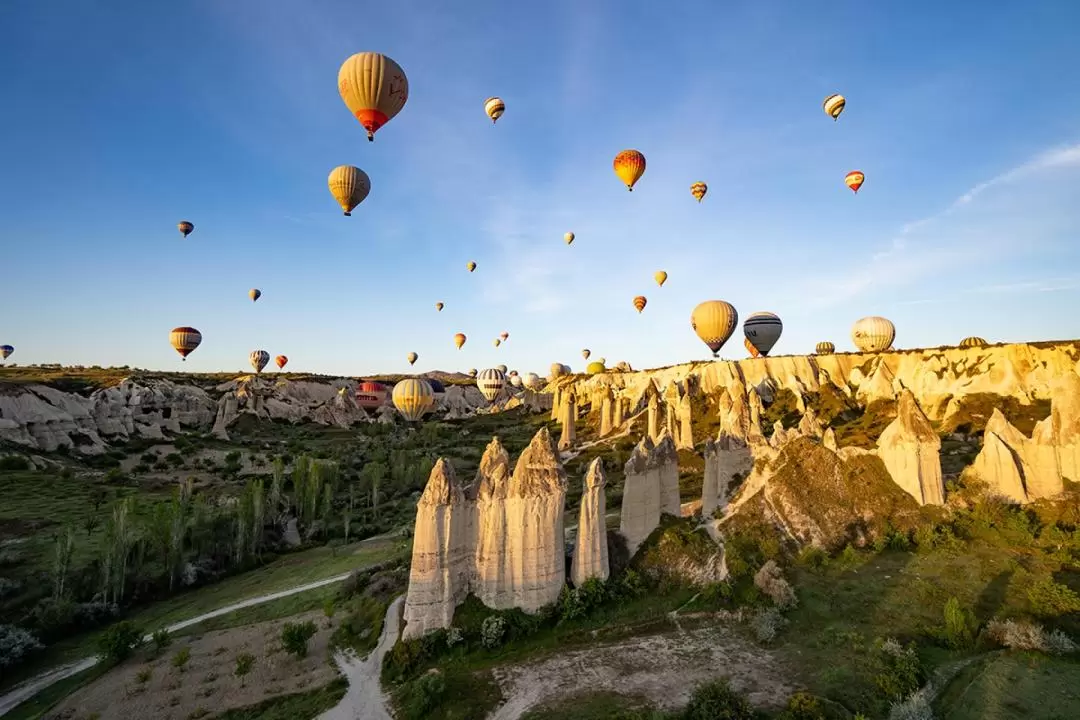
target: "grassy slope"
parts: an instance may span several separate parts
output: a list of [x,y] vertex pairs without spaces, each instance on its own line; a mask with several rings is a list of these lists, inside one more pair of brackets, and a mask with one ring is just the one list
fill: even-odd
[[943,720],[1071,720],[1080,713],[1080,662],[1031,653],[1002,652],[992,654],[968,667],[953,680],[939,698],[939,717]]

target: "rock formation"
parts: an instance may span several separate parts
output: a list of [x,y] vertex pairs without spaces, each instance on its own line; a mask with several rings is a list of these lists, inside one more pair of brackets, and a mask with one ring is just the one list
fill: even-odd
[[582,496],[580,506],[577,539],[572,560],[571,579],[575,586],[580,587],[586,580],[595,577],[605,581],[609,574],[608,551],[606,521],[605,478],[600,458],[595,458],[589,465],[584,479]]
[[722,430],[715,441],[711,439],[706,442],[705,451],[705,466],[701,509],[702,517],[708,519],[718,509],[722,511],[726,508],[731,489],[743,478],[749,474],[753,466],[753,456],[749,446],[745,441]]
[[599,436],[604,438],[611,433],[613,429],[613,396],[610,388],[605,387],[601,396],[600,407]]
[[660,441],[655,447],[646,435],[633,450],[624,468],[625,477],[621,511],[620,532],[625,537],[631,555],[659,524],[662,512],[678,517],[681,513],[679,498],[677,453],[670,435],[661,433]]
[[563,405],[560,412],[561,436],[558,445],[559,450],[566,450],[572,447],[576,441],[576,422],[578,411],[576,394],[572,390],[567,392],[563,396]]
[[929,420],[919,407],[911,390],[905,390],[900,393],[897,409],[897,417],[885,429],[878,440],[876,453],[883,461],[894,481],[920,504],[944,505],[944,487],[941,470],[940,455],[941,441]]

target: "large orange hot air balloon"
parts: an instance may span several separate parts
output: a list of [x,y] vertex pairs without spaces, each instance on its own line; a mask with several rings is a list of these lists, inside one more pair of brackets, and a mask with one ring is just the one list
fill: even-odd
[[376,52],[360,52],[346,59],[339,70],[338,82],[339,92],[345,104],[367,131],[369,141],[373,141],[375,133],[402,109],[408,98],[408,80],[402,68],[389,57]]
[[615,173],[624,183],[630,191],[643,174],[646,168],[646,160],[644,155],[640,152],[636,150],[624,150],[617,155],[614,160],[613,165]]
[[275,362],[278,368],[281,369],[287,364],[288,360],[287,356],[279,355],[275,357]]
[[467,337],[462,333],[457,333],[454,337],[454,343],[459,350],[465,344]]
[[636,296],[633,300],[633,304],[639,313],[641,313],[645,307],[647,303],[647,298],[644,296]]
[[201,332],[194,328],[185,326],[172,329],[170,333],[170,344],[181,356],[185,361],[187,356],[199,346],[202,340]]
[[865,176],[863,172],[856,170],[848,173],[845,178],[845,183],[853,192],[857,193],[859,189],[865,181]]

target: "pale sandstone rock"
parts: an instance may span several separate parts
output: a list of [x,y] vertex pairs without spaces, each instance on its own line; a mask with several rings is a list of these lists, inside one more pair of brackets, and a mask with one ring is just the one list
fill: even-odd
[[622,426],[624,422],[624,412],[625,402],[621,395],[616,395],[613,399],[612,424],[613,428],[618,428]]
[[564,396],[564,408],[561,414],[561,436],[558,445],[559,450],[566,450],[572,447],[576,441],[576,421],[578,412],[576,395],[573,391],[569,391]]
[[883,400],[894,400],[896,396],[894,385],[894,375],[885,362],[879,362],[867,381],[859,386],[855,396],[865,404]]
[[604,388],[599,407],[600,407],[599,437],[605,437],[611,433],[613,429],[613,424],[612,420],[613,414],[613,397],[610,388]]
[[471,540],[476,548],[471,589],[483,603],[492,606],[509,585],[513,572],[512,560],[507,547],[508,534],[511,530],[507,523],[505,502],[509,491],[509,483],[511,472],[508,454],[496,436],[487,446],[480,462],[473,488],[476,495],[476,521],[471,533]]
[[[1000,435],[990,429],[989,423],[983,437],[983,446],[969,469],[988,484],[988,493],[1022,504],[1028,502],[1021,462]],[[995,413],[1000,413],[995,408]],[[1002,421],[1006,422],[1002,415]]]
[[746,441],[722,430],[715,441],[708,439],[705,449],[705,467],[701,507],[702,517],[708,519],[717,509],[722,511],[726,508],[731,489],[738,483],[738,479],[745,478],[753,468],[754,459],[749,446]]
[[605,515],[606,511],[605,489],[606,482],[600,458],[595,458],[588,467],[583,484],[584,488],[580,506],[577,540],[572,558],[571,579],[578,588],[587,580],[594,577],[605,581],[609,574],[608,547]]
[[684,450],[690,450],[694,448],[694,443],[692,425],[692,409],[689,392],[683,394],[675,408],[676,418],[678,426],[678,431],[676,435],[676,448]]
[[651,442],[655,443],[659,439],[660,431],[660,398],[658,393],[654,392],[648,396],[647,415],[647,432]]
[[944,490],[940,461],[940,439],[926,416],[919,407],[912,392],[905,389],[899,396],[896,418],[882,433],[878,441],[876,453],[881,458],[894,481],[920,504],[944,505]]
[[654,447],[648,436],[644,436],[632,452],[630,457],[624,467],[624,486],[620,517],[620,532],[626,540],[631,556],[659,523],[661,512],[660,488],[656,476],[650,477],[647,469]]
[[822,439],[822,424],[812,408],[808,408],[804,412],[798,426],[798,433],[805,437],[816,439]]
[[822,436],[822,442],[823,446],[835,452],[839,451],[834,431],[831,427],[826,429]]
[[648,463],[649,470],[656,473],[656,481],[660,489],[660,514],[668,514],[677,517],[681,517],[681,506],[679,488],[679,475],[677,450],[672,436],[664,430],[650,456]]

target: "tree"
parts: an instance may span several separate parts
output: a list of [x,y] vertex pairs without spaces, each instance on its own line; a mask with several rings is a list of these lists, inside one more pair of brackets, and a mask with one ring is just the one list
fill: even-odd
[[245,683],[245,676],[251,672],[255,662],[255,658],[252,654],[246,653],[239,653],[235,659],[235,664],[234,675],[240,679],[242,688]]
[[300,658],[306,657],[309,639],[317,632],[316,624],[311,621],[301,623],[285,623],[282,629],[281,638],[282,646],[288,653]]
[[351,523],[354,507],[354,486],[350,482],[348,494],[348,502],[346,510],[343,513],[343,519],[344,541],[347,545],[349,541]]
[[171,663],[178,671],[182,673],[190,659],[190,647],[186,646],[176,652],[171,659]]
[[114,662],[120,662],[129,657],[134,649],[143,643],[143,631],[131,621],[122,621],[105,630],[98,640],[98,648],[101,654],[108,660]]
[[58,600],[65,596],[65,587],[69,571],[74,544],[74,530],[68,526],[56,540],[54,560],[54,577],[53,596],[54,600]]

